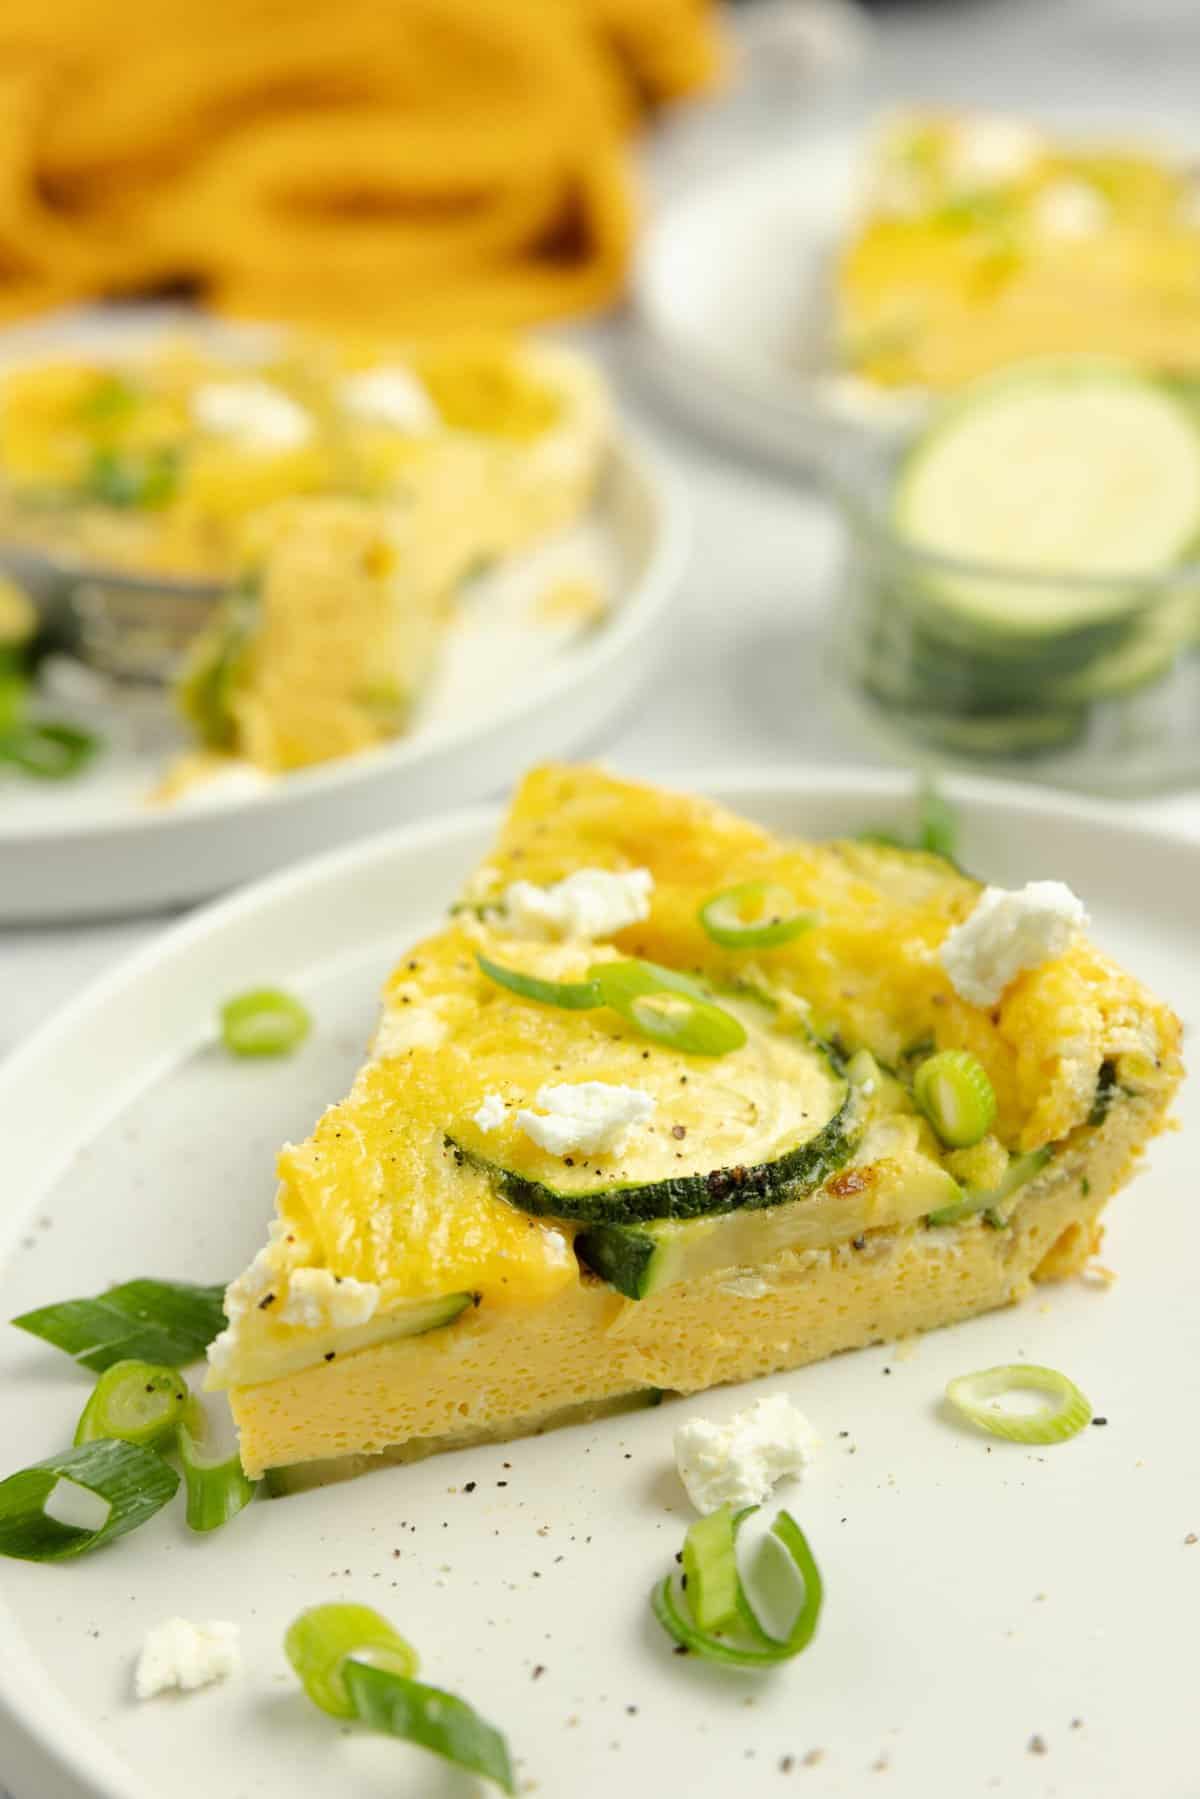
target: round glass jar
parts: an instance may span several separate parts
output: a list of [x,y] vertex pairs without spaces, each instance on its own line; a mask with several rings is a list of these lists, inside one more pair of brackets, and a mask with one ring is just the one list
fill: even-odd
[[829,644],[839,690],[851,704],[856,727],[896,753],[1104,794],[1151,793],[1200,780],[1200,561],[1156,576],[1090,578],[951,560],[899,537],[889,520],[889,497],[905,445],[894,441],[858,444],[831,481],[845,524],[844,554],[832,616]]

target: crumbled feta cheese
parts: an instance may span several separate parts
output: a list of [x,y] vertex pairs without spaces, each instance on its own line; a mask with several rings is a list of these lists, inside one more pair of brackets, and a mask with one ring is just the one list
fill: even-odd
[[535,1104],[542,1109],[542,1114],[524,1108],[517,1112],[517,1124],[536,1144],[558,1157],[572,1152],[605,1153],[620,1148],[631,1128],[648,1120],[656,1109],[657,1099],[633,1087],[596,1081],[542,1085],[535,1097]]
[[147,1633],[136,1667],[134,1683],[137,1699],[145,1700],[167,1690],[191,1691],[238,1673],[241,1664],[238,1625],[219,1620],[196,1624],[179,1617],[167,1620]]
[[692,1418],[677,1428],[674,1440],[676,1467],[692,1505],[705,1515],[728,1503],[736,1509],[761,1503],[780,1479],[798,1476],[812,1459],[821,1442],[811,1424],[784,1394],[758,1400],[723,1426],[702,1418]]
[[205,431],[242,440],[248,447],[266,452],[292,450],[306,442],[312,434],[312,422],[308,413],[281,390],[261,379],[207,384],[198,387],[192,395],[192,411],[196,424]]
[[337,1277],[324,1268],[298,1268],[291,1274],[286,1301],[278,1314],[282,1323],[299,1325],[310,1331],[326,1329],[348,1329],[368,1322],[378,1307],[381,1292],[377,1283],[360,1281],[351,1277]]
[[480,1107],[473,1116],[473,1121],[482,1132],[489,1133],[501,1127],[505,1122],[507,1111],[504,1100],[498,1093],[492,1092],[486,1095]]
[[1000,116],[974,118],[963,123],[955,134],[950,152],[948,172],[953,183],[962,188],[990,187],[1018,179],[1027,172],[1041,150],[1041,135],[1034,126],[1023,120]]
[[65,1526],[91,1532],[99,1531],[107,1523],[111,1510],[110,1502],[100,1494],[66,1477],[59,1477],[42,1504],[43,1514],[48,1518]]
[[642,868],[619,872],[585,867],[548,888],[524,880],[509,885],[502,899],[502,927],[511,935],[543,941],[604,938],[648,917],[654,881],[649,870]]
[[342,382],[340,392],[344,406],[359,417],[384,424],[413,435],[430,433],[439,423],[438,413],[426,389],[413,373],[402,366],[390,365],[362,371],[348,377]]
[[1036,232],[1047,238],[1058,240],[1078,240],[1094,235],[1103,229],[1109,217],[1110,208],[1103,194],[1090,183],[1078,180],[1060,180],[1047,187],[1036,200],[1033,211],[1033,221]]
[[971,1004],[982,1007],[995,1005],[1016,976],[1064,953],[1075,931],[1088,925],[1088,915],[1081,901],[1065,884],[1055,881],[1032,882],[1016,892],[988,886],[970,916],[947,935],[938,956],[957,993]]

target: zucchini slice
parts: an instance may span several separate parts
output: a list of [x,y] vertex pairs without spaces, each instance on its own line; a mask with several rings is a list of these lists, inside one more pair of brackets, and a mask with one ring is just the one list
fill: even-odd
[[[893,493],[893,524],[905,539],[950,559],[983,567],[988,573],[949,570],[928,581],[929,596],[967,625],[995,636],[1059,633],[1124,614],[1138,602],[1137,583],[1181,563],[1200,541],[1200,429],[1190,408],[1163,384],[1119,364],[1082,358],[1046,362],[985,380],[944,411],[909,454]],[[1022,579],[1021,570],[1037,571],[1041,579]]]
[[644,1299],[670,1285],[728,1270],[751,1275],[783,1251],[824,1249],[853,1241],[867,1230],[903,1226],[961,1199],[961,1191],[950,1173],[921,1150],[919,1122],[911,1114],[886,1116],[872,1126],[855,1157],[818,1192],[764,1209],[742,1209],[702,1218],[596,1225],[576,1238],[576,1252],[582,1262],[628,1298]]
[[778,1027],[769,1011],[755,1003],[720,1000],[746,1026],[747,1043],[725,1056],[704,1060],[652,1045],[638,1052],[636,1083],[658,1101],[653,1119],[633,1133],[625,1148],[613,1155],[557,1158],[544,1152],[512,1123],[493,1149],[491,1136],[463,1123],[447,1138],[454,1150],[489,1173],[500,1195],[531,1214],[596,1223],[678,1218],[780,1205],[816,1188],[850,1157],[861,1129],[860,1107],[822,1046],[792,1027]]

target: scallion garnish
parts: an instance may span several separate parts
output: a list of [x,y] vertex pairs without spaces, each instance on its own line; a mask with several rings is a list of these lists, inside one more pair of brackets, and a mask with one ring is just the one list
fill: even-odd
[[583,982],[563,983],[547,981],[504,967],[478,954],[478,966],[489,979],[524,998],[560,1008],[579,1010],[610,1006],[649,1039],[695,1054],[717,1056],[744,1045],[747,1033],[739,1020],[713,1002],[706,990],[690,977],[648,961],[634,959],[592,964]]
[[859,841],[878,844],[889,848],[914,849],[938,855],[952,863],[956,862],[958,830],[958,821],[956,811],[931,783],[925,783],[918,792],[918,826],[911,838],[881,827],[859,833]]
[[180,466],[178,452],[169,446],[138,453],[99,448],[93,454],[84,485],[87,494],[102,504],[119,509],[157,509],[169,503],[178,489]]
[[13,1324],[67,1352],[84,1367],[100,1374],[122,1360],[136,1359],[175,1368],[198,1360],[225,1325],[223,1286],[206,1287],[139,1278],[112,1288],[97,1297],[64,1301],[29,1312],[12,1320]]
[[708,936],[720,946],[733,949],[769,948],[790,942],[820,922],[820,913],[796,907],[794,897],[787,889],[775,883],[753,881],[734,886],[715,895],[701,906],[698,917]]
[[465,1769],[490,1780],[511,1796],[516,1791],[510,1755],[504,1736],[477,1713],[467,1702],[448,1692],[393,1673],[355,1654],[347,1659],[343,1678],[355,1704],[355,1715],[370,1727],[424,1748]]
[[[718,1630],[701,1628],[694,1610],[689,1618],[682,1607],[692,1599],[690,1575],[686,1595],[677,1596],[674,1576],[668,1575],[652,1595],[652,1609],[664,1629],[680,1646],[709,1660],[744,1668],[770,1667],[791,1659],[806,1649],[815,1633],[823,1600],[823,1584],[812,1552],[802,1531],[787,1511],[778,1513],[770,1532],[782,1547],[803,1584],[803,1597],[787,1635],[779,1639],[765,1630],[745,1592],[735,1566],[736,1590],[736,1619]],[[734,1537],[749,1511],[731,1520],[731,1533]]]
[[[1067,1440],[1086,1427],[1092,1416],[1091,1404],[1075,1384],[1058,1371],[1040,1365],[1014,1364],[999,1366],[958,1377],[947,1384],[946,1399],[967,1420],[986,1432],[1015,1442],[1043,1446]],[[1001,1402],[1017,1394],[1036,1394],[1051,1401],[1032,1412],[1020,1412]]]
[[960,1200],[931,1212],[926,1220],[930,1225],[938,1227],[954,1224],[981,1213],[994,1215],[1002,1227],[1008,1220],[999,1209],[1027,1182],[1043,1169],[1052,1158],[1051,1146],[1044,1147],[1012,1158],[1008,1168],[998,1183],[987,1190],[968,1189]]
[[415,1673],[419,1664],[417,1653],[386,1619],[372,1608],[355,1604],[335,1603],[313,1606],[299,1615],[288,1629],[284,1643],[286,1655],[312,1702],[335,1718],[353,1718],[356,1707],[343,1681],[343,1667],[347,1655],[372,1653],[386,1658],[391,1671],[407,1676]]
[[996,1116],[996,1097],[990,1078],[978,1060],[967,1051],[948,1049],[932,1055],[917,1066],[913,1076],[913,1098],[944,1144],[956,1148],[966,1148],[980,1141],[990,1128]]
[[735,1016],[713,1002],[701,987],[687,977],[648,961],[634,959],[593,964],[587,976],[598,985],[603,1001],[647,1037],[666,1046],[696,1055],[719,1056],[742,1047],[747,1040],[745,1028]]
[[233,1519],[254,1497],[258,1484],[245,1475],[237,1449],[219,1445],[214,1440],[210,1416],[198,1401],[192,1400],[178,1424],[178,1448],[187,1494],[186,1522],[193,1531],[206,1532],[219,1528]]
[[92,758],[100,746],[100,740],[95,734],[64,723],[30,721],[19,724],[0,736],[0,760],[37,779],[52,780],[67,779],[79,772]]
[[221,1032],[224,1043],[231,1053],[241,1057],[268,1057],[291,1054],[305,1038],[311,1027],[311,1015],[299,1000],[279,989],[265,988],[249,991],[231,998],[221,1008]]
[[727,1627],[738,1618],[739,1579],[736,1559],[734,1516],[727,1505],[691,1524],[681,1552],[688,1604],[697,1627],[710,1633]]
[[143,1524],[174,1496],[180,1477],[153,1451],[129,1442],[101,1440],[86,1443],[37,1463],[0,1481],[0,1555],[41,1562],[59,1560],[98,1548]]
[[115,1439],[151,1448],[161,1447],[173,1439],[188,1401],[188,1386],[175,1368],[128,1358],[112,1365],[101,1376],[80,1417],[74,1439],[76,1446],[100,1439]]
[[412,1679],[418,1665],[417,1653],[375,1610],[357,1605],[330,1604],[311,1608],[294,1621],[285,1638],[285,1652],[312,1702],[336,1718],[357,1718],[370,1727],[425,1748],[459,1766],[490,1779],[511,1795],[515,1789],[510,1757],[504,1737],[458,1697]]
[[502,966],[481,955],[477,955],[478,966],[487,978],[521,997],[564,1009],[579,1010],[596,1008],[604,1004],[595,981],[572,983],[548,981]]

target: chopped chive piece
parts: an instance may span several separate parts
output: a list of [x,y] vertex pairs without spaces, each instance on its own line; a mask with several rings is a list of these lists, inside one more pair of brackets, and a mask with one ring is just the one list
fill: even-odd
[[415,1651],[377,1611],[360,1605],[332,1604],[313,1607],[296,1618],[285,1637],[285,1652],[312,1702],[336,1718],[356,1718],[374,1729],[421,1746],[466,1769],[490,1779],[511,1795],[516,1789],[506,1740],[461,1698],[413,1680],[419,1662]]
[[31,1311],[12,1320],[13,1324],[67,1352],[84,1367],[100,1374],[122,1360],[134,1358],[175,1368],[200,1359],[211,1341],[225,1328],[224,1289],[138,1278],[92,1298],[68,1300]]
[[343,1679],[354,1703],[355,1715],[366,1725],[429,1750],[456,1765],[494,1782],[508,1795],[516,1792],[507,1740],[460,1697],[389,1671],[354,1654],[345,1661]]
[[739,1580],[735,1552],[735,1536],[732,1512],[727,1505],[697,1521],[688,1529],[682,1552],[688,1604],[698,1627],[706,1632],[725,1628],[738,1617]]
[[174,1437],[188,1401],[188,1386],[175,1368],[129,1358],[111,1365],[101,1376],[78,1421],[74,1438],[76,1446],[98,1439],[116,1439],[150,1448],[162,1447]]
[[286,1655],[312,1702],[332,1716],[351,1719],[356,1710],[342,1678],[345,1659],[351,1652],[381,1651],[388,1656],[396,1672],[412,1676],[419,1666],[416,1652],[380,1614],[367,1606],[333,1603],[312,1607],[300,1614],[288,1629],[284,1644]]
[[113,508],[158,509],[169,503],[176,493],[179,479],[179,457],[172,447],[138,453],[122,453],[105,448],[94,452],[85,482],[85,491],[88,497]]
[[975,1057],[963,1050],[944,1050],[919,1063],[913,1077],[913,1098],[943,1142],[953,1148],[965,1148],[977,1143],[990,1129],[996,1114],[995,1092],[986,1071]]
[[[793,1658],[806,1648],[816,1632],[823,1600],[823,1585],[819,1570],[803,1532],[788,1512],[780,1511],[770,1529],[803,1582],[803,1598],[786,1636],[777,1639],[763,1628],[736,1573],[736,1618],[731,1625],[712,1630],[702,1629],[695,1615],[686,1616],[676,1595],[674,1576],[668,1575],[652,1594],[651,1606],[662,1627],[681,1646],[706,1659],[743,1668],[770,1667]],[[730,1639],[729,1631],[736,1628],[752,1646]],[[731,1522],[734,1536],[748,1513],[741,1513]],[[687,1599],[691,1601],[691,1582],[689,1577]]]
[[180,1477],[156,1453],[137,1444],[102,1439],[84,1444],[35,1464],[0,1481],[0,1555],[41,1562],[60,1560],[100,1547],[146,1522],[175,1495]]
[[917,845],[922,850],[939,855],[950,861],[955,861],[958,839],[958,820],[956,811],[931,783],[926,783],[921,789],[919,797],[919,823]]
[[311,1025],[310,1014],[300,1001],[280,989],[264,988],[252,990],[231,998],[221,1008],[221,1032],[224,1043],[231,1053],[241,1057],[268,1057],[291,1054],[308,1035]]
[[649,1039],[694,1055],[719,1056],[742,1047],[747,1040],[745,1028],[736,1017],[711,1001],[703,989],[687,977],[653,963],[637,959],[593,964],[587,977],[596,982],[603,1000]]
[[124,375],[113,373],[102,376],[84,399],[79,410],[80,421],[88,426],[101,427],[110,426],[124,421],[135,408],[139,398],[138,389]]
[[[1010,1363],[958,1377],[947,1384],[946,1398],[965,1419],[987,1432],[1019,1443],[1044,1446],[1067,1440],[1085,1428],[1093,1415],[1090,1403],[1078,1387],[1058,1371],[1038,1365]],[[1051,1401],[1032,1413],[1019,1412],[1001,1403],[1004,1398],[1021,1393],[1036,1393]]]
[[596,982],[590,980],[580,983],[565,983],[543,980],[500,965],[481,955],[477,955],[477,962],[484,975],[493,982],[525,998],[556,1007],[574,1010],[593,1009],[603,1004]]
[[237,1448],[228,1450],[213,1443],[209,1415],[197,1400],[187,1406],[178,1426],[178,1448],[187,1494],[186,1522],[193,1531],[206,1532],[219,1528],[233,1519],[254,1497],[258,1484],[245,1475]]
[[94,734],[64,723],[28,722],[17,726],[0,737],[0,760],[37,779],[60,780],[74,776],[91,760],[100,746],[101,739]]
[[753,881],[734,886],[715,895],[701,906],[698,917],[708,936],[720,946],[733,949],[766,948],[788,943],[820,922],[820,913],[797,908],[792,894],[780,885],[763,881]]
[[938,855],[949,862],[956,863],[958,832],[957,812],[932,784],[926,783],[920,789],[918,795],[918,823],[916,831],[910,836],[884,828],[869,829],[858,833],[857,841],[904,850],[919,850]]

